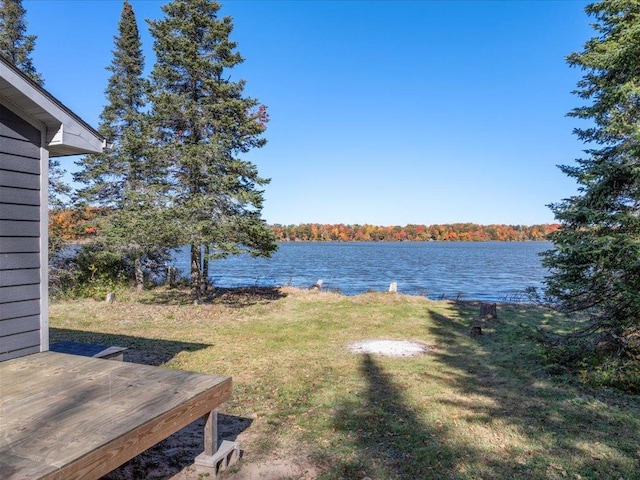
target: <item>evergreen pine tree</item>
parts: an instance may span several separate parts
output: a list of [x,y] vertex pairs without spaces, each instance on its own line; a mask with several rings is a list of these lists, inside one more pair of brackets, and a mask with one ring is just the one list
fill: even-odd
[[[22,0],[0,0],[0,54],[16,65],[19,69],[39,85],[43,86],[44,82],[41,74],[36,71],[31,56],[35,46],[36,35],[27,35],[26,11],[22,5]],[[64,171],[61,167],[58,159],[49,158],[49,204],[55,208],[63,207],[70,192],[70,187],[63,180]]]
[[26,35],[27,28],[25,18],[26,12],[22,4],[22,0],[0,0],[0,53],[8,59],[27,75],[40,85],[43,85],[43,80],[34,67],[31,55],[35,45],[36,35]]
[[587,312],[592,320],[588,328],[592,331],[603,330],[618,336],[631,326],[640,327],[640,0],[605,0],[586,6],[586,12],[595,18],[596,36],[586,43],[583,51],[571,54],[567,62],[586,71],[575,93],[589,104],[571,110],[569,116],[589,120],[589,127],[574,130],[578,138],[587,143],[586,158],[578,160],[576,166],[560,166],[564,173],[577,181],[579,187],[577,195],[550,206],[562,226],[551,238],[555,244],[555,249],[545,253],[543,263],[552,271],[547,283],[546,292],[551,302],[565,312]]
[[268,179],[262,178],[253,164],[238,157],[254,148],[261,148],[267,142],[262,136],[268,120],[265,107],[243,93],[245,81],[231,81],[229,70],[244,61],[229,37],[233,28],[231,17],[218,17],[220,3],[208,0],[175,0],[162,7],[166,18],[149,22],[157,60],[152,73],[152,110],[158,134],[159,156],[171,165],[170,178],[176,218],[180,220],[184,243],[191,246],[191,273],[192,287],[206,288],[208,275],[208,259],[246,252],[255,255],[269,256],[276,248],[275,238],[260,216],[263,202],[263,192],[257,188],[268,183]]
[[148,85],[143,77],[144,61],[138,29],[134,12],[130,4],[124,0],[118,28],[118,35],[114,39],[113,59],[107,70],[111,73],[105,93],[107,102],[100,117],[99,133],[108,140],[109,146],[104,153],[84,156],[79,163],[81,170],[74,175],[75,180],[86,185],[78,193],[79,197],[93,204],[109,207],[123,208],[127,191],[134,191],[142,185],[148,172],[146,157],[148,150],[149,133],[144,111],[146,105]]
[[101,219],[99,240],[103,242],[106,248],[128,257],[135,265],[135,275],[139,290],[143,284],[143,263],[164,257],[168,248],[173,246],[171,224],[164,198],[164,177],[162,167],[154,161],[150,141],[150,125],[145,110],[149,83],[143,78],[144,60],[135,14],[130,4],[125,0],[119,22],[112,62],[107,68],[111,73],[106,90],[107,103],[100,117],[99,131],[111,145],[104,153],[85,156],[79,161],[80,171],[74,175],[75,180],[86,185],[78,193],[78,199],[93,205],[106,207],[109,214]]

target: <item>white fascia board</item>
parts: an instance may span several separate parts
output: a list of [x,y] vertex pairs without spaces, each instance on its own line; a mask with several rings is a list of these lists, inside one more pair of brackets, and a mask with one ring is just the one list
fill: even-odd
[[80,129],[75,129],[74,126],[67,123],[61,123],[59,129],[53,133],[47,128],[47,137],[49,149],[53,156],[88,153],[98,153],[102,152],[106,141],[94,135],[88,135],[86,130]]

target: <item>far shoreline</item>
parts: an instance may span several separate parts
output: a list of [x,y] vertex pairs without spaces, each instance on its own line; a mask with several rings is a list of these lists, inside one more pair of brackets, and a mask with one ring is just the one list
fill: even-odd
[[545,238],[540,239],[508,240],[495,240],[491,239],[483,240],[405,240],[277,240],[277,243],[520,243],[543,242],[547,242],[552,243],[552,240]]

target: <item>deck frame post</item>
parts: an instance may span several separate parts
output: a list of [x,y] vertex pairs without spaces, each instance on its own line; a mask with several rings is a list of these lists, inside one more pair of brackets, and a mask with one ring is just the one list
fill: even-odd
[[217,443],[218,441],[217,426],[218,415],[217,408],[213,410],[204,416],[205,421],[204,432],[204,455],[209,456],[213,456],[217,451],[218,447]]

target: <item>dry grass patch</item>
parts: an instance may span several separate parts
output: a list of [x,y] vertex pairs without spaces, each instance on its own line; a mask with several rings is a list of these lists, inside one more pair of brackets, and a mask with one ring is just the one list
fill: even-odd
[[[566,378],[549,374],[536,347],[527,335],[535,324],[562,321],[544,310],[514,306],[500,306],[499,321],[485,326],[486,334],[474,339],[467,334],[478,305],[430,301],[424,298],[378,292],[350,297],[330,293],[289,289],[220,291],[205,303],[196,305],[178,292],[158,291],[112,305],[91,301],[57,303],[51,306],[52,340],[79,340],[128,346],[133,358],[168,367],[233,375],[235,397],[226,405],[224,413],[242,424],[237,433],[245,451],[244,466],[227,477],[240,479],[252,469],[264,473],[270,464],[295,465],[289,478],[351,479],[364,472],[373,479],[459,478],[515,478],[634,479],[640,467],[640,402],[637,397],[610,392],[585,391]],[[402,358],[350,353],[347,346],[358,341],[377,338],[415,341],[435,347],[426,355]],[[163,449],[155,449],[153,454],[156,463],[162,462]]]

